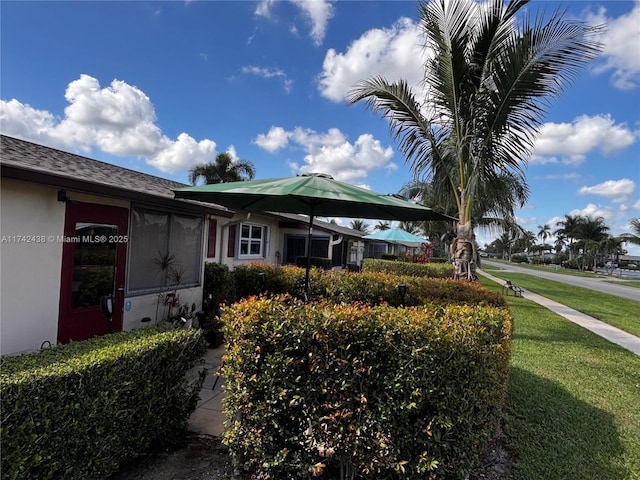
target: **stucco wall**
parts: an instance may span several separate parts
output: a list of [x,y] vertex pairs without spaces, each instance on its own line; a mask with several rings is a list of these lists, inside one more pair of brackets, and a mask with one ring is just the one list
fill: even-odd
[[44,341],[56,344],[62,255],[62,243],[59,238],[63,233],[65,204],[57,201],[57,189],[40,187],[17,181],[3,179],[0,190],[0,234],[3,240],[0,249],[0,353],[14,353],[39,349]]
[[[46,340],[55,346],[57,338],[62,258],[62,236],[64,232],[65,214],[65,203],[57,201],[57,189],[3,178],[0,190],[0,235],[3,239],[0,254],[0,354],[13,354],[38,350]],[[123,315],[123,331],[154,325],[156,320],[158,293],[126,297]],[[130,208],[127,201],[67,191],[68,198],[77,201]],[[202,286],[178,290],[181,303],[189,305],[196,303],[197,309],[201,308]],[[152,318],[151,322],[140,322],[145,317]],[[162,319],[162,308],[159,309],[157,317]]]
[[[238,213],[228,221],[218,220],[218,238],[222,237],[222,241],[219,240],[220,249],[215,260],[227,265],[231,270],[237,265],[249,264],[258,262],[262,262],[276,264],[280,261],[275,252],[283,253],[283,235],[278,226],[278,220],[270,217],[264,217],[254,213]],[[236,257],[227,257],[229,237],[229,225],[240,225],[242,223],[248,223],[256,225],[269,226],[269,239],[266,257],[250,257],[238,258],[236,246]],[[211,262],[211,259],[206,260]]]
[[[123,330],[128,330],[161,324],[166,314],[166,308],[158,303],[159,293],[150,294],[126,297],[125,300],[123,318]],[[202,301],[203,291],[202,287],[194,287],[176,290],[181,305],[184,304],[190,309],[192,304],[196,303],[196,311],[202,308]],[[141,322],[145,318],[151,318],[150,322]]]

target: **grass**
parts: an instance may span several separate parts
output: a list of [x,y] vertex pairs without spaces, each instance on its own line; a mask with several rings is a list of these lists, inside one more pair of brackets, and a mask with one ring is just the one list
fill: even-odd
[[607,283],[617,284],[618,285],[622,285],[635,288],[640,288],[640,280],[606,280]]
[[[529,263],[516,263],[501,259],[491,258],[490,261],[500,263],[506,266],[512,265],[523,268],[540,271],[555,273],[565,275],[592,278],[611,278],[612,281],[626,285],[638,287],[640,288],[640,279],[636,277],[625,275],[626,279],[621,279],[618,273],[608,276],[602,273],[595,273],[591,271],[584,271],[575,269],[557,268],[554,266],[527,264]],[[485,270],[496,269],[497,268],[483,263],[482,269]],[[616,268],[615,272],[619,272]]]
[[[507,395],[504,427],[509,449],[514,457],[513,480],[547,480],[551,479],[574,480],[640,480],[640,357],[619,347],[576,325],[531,301],[521,298],[507,297],[514,319],[514,331],[509,386]],[[502,287],[481,276],[481,283],[498,292]]]
[[640,336],[640,302],[603,293],[583,288],[524,274],[496,270],[491,271],[492,275],[502,278],[508,278],[515,284],[525,289],[556,301],[634,335]]

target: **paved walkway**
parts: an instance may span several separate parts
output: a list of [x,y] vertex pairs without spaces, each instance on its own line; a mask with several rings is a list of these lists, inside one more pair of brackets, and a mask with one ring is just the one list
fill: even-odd
[[[220,346],[216,348],[209,348],[204,358],[204,365],[198,365],[190,372],[189,376],[196,376],[198,371],[205,367],[208,371],[207,376],[205,379],[197,407],[189,419],[189,430],[201,434],[216,436],[221,436],[224,430],[224,415],[222,409],[222,400],[224,393],[222,389],[224,378],[214,376],[222,362],[222,356],[224,352],[224,347]],[[220,378],[217,383],[216,378]]]
[[[537,294],[524,290],[523,297],[535,302],[545,307],[569,320],[618,345],[640,356],[640,338],[630,334],[571,308]],[[477,273],[478,273],[501,285],[505,284],[505,280],[498,278],[478,268]]]
[[[224,395],[222,388],[225,379],[221,376],[216,384],[216,373],[221,364],[224,348],[221,346],[216,348],[209,348],[204,358],[204,367],[208,370],[197,408],[189,419],[189,429],[197,433],[214,436],[221,436],[224,430],[224,415],[222,409],[222,399]],[[529,291],[524,291],[523,296],[528,299],[542,305],[565,318],[640,356],[640,338],[632,335],[575,310]],[[503,280],[478,269],[478,273],[500,284],[505,284]],[[199,365],[189,374],[193,377],[203,366]]]

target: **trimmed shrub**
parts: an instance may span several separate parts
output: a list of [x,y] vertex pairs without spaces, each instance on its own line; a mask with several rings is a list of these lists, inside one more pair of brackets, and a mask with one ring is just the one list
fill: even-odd
[[446,263],[416,263],[392,261],[380,259],[364,259],[362,266],[363,272],[378,272],[391,273],[399,275],[407,275],[423,277],[440,278],[453,278],[453,265]]
[[508,310],[502,308],[461,306],[428,306],[398,309],[386,306],[340,305],[322,302],[305,304],[286,295],[267,299],[254,297],[224,309],[225,335],[229,342],[224,360],[225,392],[224,408],[228,421],[224,439],[239,466],[261,478],[300,480],[328,473],[329,478],[394,479],[463,479],[474,466],[498,422],[507,382],[511,323]]
[[[390,273],[370,272],[357,273],[331,270],[327,271],[312,268],[310,272],[310,294],[312,298],[322,298],[339,303],[365,302],[373,305],[384,303],[397,306],[402,303],[396,286],[402,283],[408,286],[408,292],[404,305],[422,305],[428,303],[486,304],[496,306],[506,305],[502,295],[496,292],[490,292],[477,283],[419,276],[402,276]],[[235,267],[234,275],[236,291],[239,295],[237,300],[262,293],[300,295],[303,291],[305,269],[287,266],[282,267],[260,263]],[[264,288],[259,284],[258,273],[265,273],[265,283]],[[415,267],[419,268],[430,265],[406,263],[409,268]],[[450,268],[450,265],[433,265],[433,267]],[[403,262],[384,262],[388,264],[403,264]]]
[[234,283],[233,276],[227,265],[211,262],[207,262],[205,265],[203,289],[204,302],[214,306],[229,302],[234,296],[233,291]]
[[[309,257],[310,266],[313,267],[320,268],[324,270],[328,270],[331,269],[331,260],[327,258],[317,257]],[[296,265],[302,268],[306,268],[307,262],[307,256],[300,256],[296,258]]]
[[324,287],[325,297],[335,302],[344,302],[348,303],[363,302],[374,305],[386,303],[395,306],[399,306],[401,301],[397,286],[404,283],[407,287],[407,294],[403,305],[414,306],[432,303],[444,305],[451,304],[459,304],[505,306],[506,302],[500,293],[489,291],[478,283],[446,279],[396,275],[384,273],[375,273],[371,272],[355,274],[346,274],[342,272],[331,272],[322,278],[327,281]]
[[103,478],[117,470],[120,463],[133,458],[156,441],[166,441],[184,428],[191,412],[195,409],[205,372],[201,372],[199,379],[190,384],[184,375],[204,354],[206,347],[199,331],[194,329],[157,330],[153,327],[127,332],[122,332],[15,357],[1,357],[0,398],[2,409],[0,432],[2,439],[2,479],[52,479],[79,480]]

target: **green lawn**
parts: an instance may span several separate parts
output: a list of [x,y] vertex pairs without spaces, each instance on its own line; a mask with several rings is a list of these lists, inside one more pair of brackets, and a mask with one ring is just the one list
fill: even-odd
[[640,336],[640,302],[623,298],[583,288],[552,281],[529,275],[498,270],[488,270],[493,275],[503,279],[507,278],[517,285],[525,289],[548,298],[586,314],[634,335]]
[[[589,271],[583,271],[574,269],[558,268],[554,266],[536,265],[525,263],[520,263],[510,262],[506,260],[491,258],[491,261],[500,263],[507,267],[510,266],[517,266],[523,268],[540,271],[550,272],[565,275],[594,278],[608,278],[617,283],[627,284],[631,286],[640,287],[640,278],[630,276],[623,274],[623,280],[619,276],[619,270],[616,269],[614,275],[606,275],[602,273],[596,273]],[[496,269],[497,268],[483,263],[482,269],[487,271]]]
[[[514,319],[514,330],[509,388],[507,396],[504,429],[514,462],[513,480],[640,480],[640,357],[611,343],[528,300],[509,296],[508,300]],[[482,276],[481,283],[498,292],[501,287]]]

